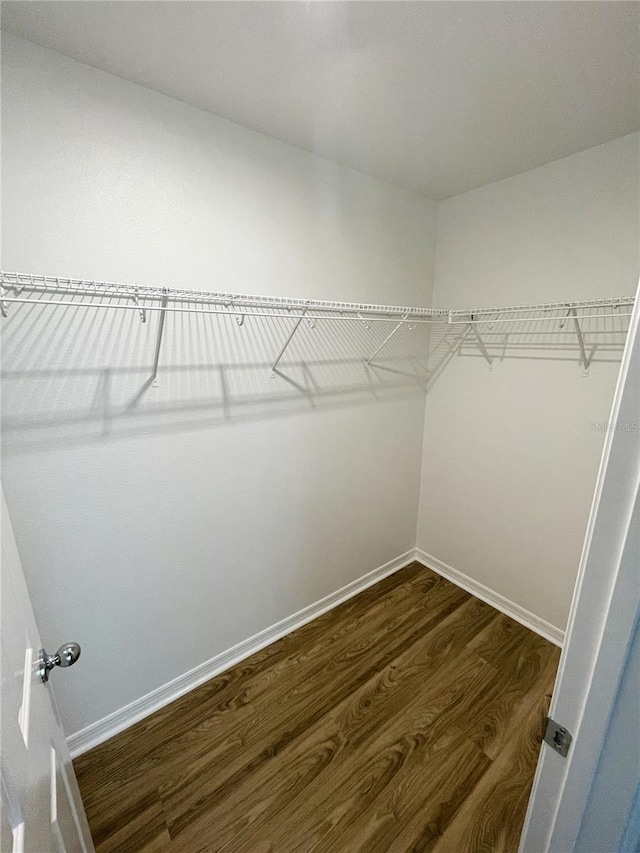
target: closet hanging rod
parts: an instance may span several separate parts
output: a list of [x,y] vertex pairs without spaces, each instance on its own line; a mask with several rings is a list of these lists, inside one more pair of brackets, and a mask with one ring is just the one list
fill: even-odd
[[[306,319],[310,321],[321,320],[362,322],[362,316],[348,316],[345,308],[343,314],[328,313],[324,315],[308,313],[292,313],[288,310],[284,313],[270,313],[266,311],[257,311],[242,305],[236,305],[236,310],[229,308],[189,308],[166,305],[150,305],[134,301],[127,303],[63,300],[50,300],[8,296],[1,296],[2,303],[27,304],[41,306],[116,309],[170,313],[186,313],[229,316],[236,317],[241,314],[251,317],[264,317],[272,319]],[[404,314],[400,318],[400,322],[410,324],[432,324],[441,323],[449,325],[507,324],[560,320],[563,316],[536,316],[501,318],[495,316],[473,319],[447,319],[447,312],[436,316],[424,317]],[[632,312],[616,312],[615,313],[583,314],[580,319],[586,320],[617,317],[630,317]],[[377,322],[398,322],[398,316],[371,314],[366,319]]]
[[[495,316],[490,317],[468,319],[452,319],[448,325],[461,325],[465,326],[483,324],[487,324],[491,325],[499,323],[516,323],[563,320],[565,318],[561,315],[551,316],[538,316],[520,317],[500,318]],[[616,311],[616,312],[593,314],[585,314],[579,315],[579,320],[588,320],[605,318],[626,317],[631,316],[632,311],[622,312]]]
[[586,300],[523,304],[507,306],[481,307],[466,309],[452,309],[449,313],[452,319],[461,320],[479,319],[478,315],[494,315],[524,312],[541,312],[546,313],[556,311],[561,312],[571,308],[584,309],[631,307],[635,304],[635,296],[626,296],[622,297],[611,297]]

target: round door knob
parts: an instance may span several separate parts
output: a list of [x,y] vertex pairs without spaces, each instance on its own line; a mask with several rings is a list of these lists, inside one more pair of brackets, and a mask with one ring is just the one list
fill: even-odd
[[78,659],[81,653],[81,648],[79,644],[74,642],[70,642],[63,645],[58,649],[55,655],[57,659],[56,665],[64,668],[73,665]]
[[81,653],[81,648],[79,644],[74,642],[70,642],[61,646],[54,655],[49,655],[45,649],[41,649],[38,664],[38,672],[43,682],[48,681],[50,671],[57,666],[63,668],[73,665],[78,659]]

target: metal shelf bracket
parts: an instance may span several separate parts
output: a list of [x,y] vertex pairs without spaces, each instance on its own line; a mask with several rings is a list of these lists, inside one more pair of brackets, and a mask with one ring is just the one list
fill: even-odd
[[367,370],[373,360],[393,337],[405,322],[406,322],[409,315],[405,314],[398,324],[396,325],[370,357],[365,362],[365,367]]
[[486,361],[487,361],[490,367],[493,365],[493,360],[490,356],[483,341],[474,324],[470,322],[469,328],[473,333],[475,337],[477,345]]
[[270,378],[275,378],[278,365],[288,347],[305,317],[307,310],[306,306],[302,311],[301,317],[299,316],[285,342],[271,367]]
[[139,313],[139,316],[142,323],[146,323],[146,309],[140,305],[139,298],[139,293],[133,293],[132,299]]
[[156,341],[154,361],[151,378],[151,385],[154,389],[158,387],[158,382],[157,377],[160,353],[162,343],[167,310],[168,296],[167,290],[165,289],[162,297],[161,306],[161,310]]
[[580,324],[576,309],[575,307],[570,307],[569,311],[567,316],[572,316],[581,353],[581,360],[585,371],[589,371],[590,361],[586,351],[583,334]]

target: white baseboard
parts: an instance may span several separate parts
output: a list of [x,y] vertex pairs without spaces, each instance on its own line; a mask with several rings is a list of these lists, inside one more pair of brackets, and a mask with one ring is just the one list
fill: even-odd
[[69,736],[68,741],[73,758],[95,747],[255,653],[406,566],[415,560],[557,645],[561,647],[565,636],[563,631],[478,582],[416,547],[279,622],[230,648],[198,666],[96,722]]
[[466,575],[420,549],[416,547],[415,554],[415,559],[438,574],[495,608],[556,645],[562,647],[564,639],[564,631]]
[[260,650],[311,621],[383,579],[408,565],[416,559],[414,548],[279,622],[230,648],[198,666],[96,722],[69,736],[68,741],[72,756],[76,757],[100,744]]

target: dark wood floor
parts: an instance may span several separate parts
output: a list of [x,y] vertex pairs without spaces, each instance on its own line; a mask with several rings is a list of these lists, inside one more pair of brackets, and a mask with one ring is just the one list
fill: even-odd
[[109,851],[267,853],[325,853],[431,851],[438,853],[516,851],[560,651],[548,642],[418,564],[413,564],[283,639],[75,761],[75,766],[98,853]]

